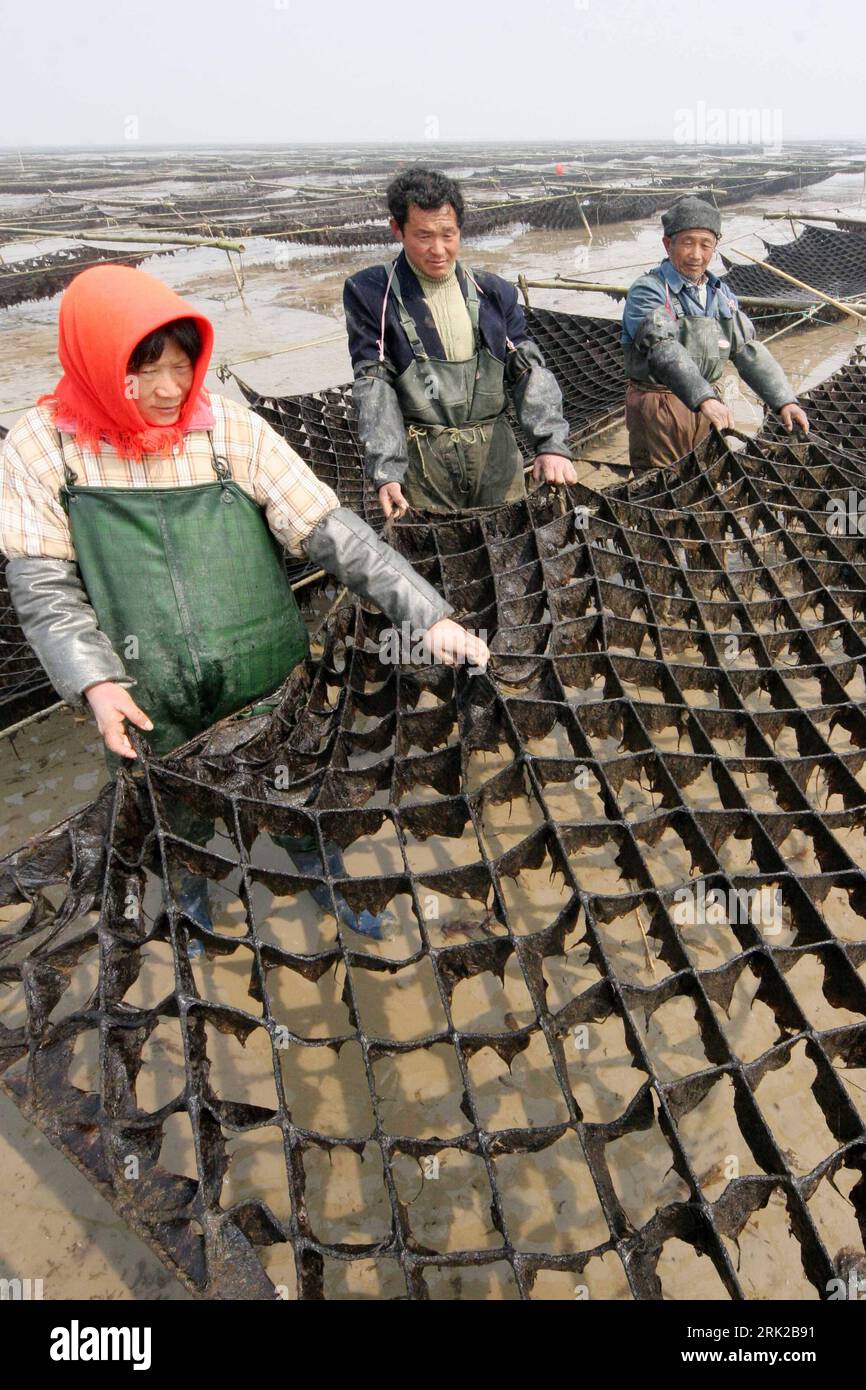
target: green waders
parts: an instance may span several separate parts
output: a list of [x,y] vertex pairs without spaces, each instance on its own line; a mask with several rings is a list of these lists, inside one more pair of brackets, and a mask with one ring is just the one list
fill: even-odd
[[278,546],[257,504],[232,479],[228,463],[217,456],[210,436],[216,482],[171,488],[115,488],[79,486],[64,454],[65,485],[61,493],[83,582],[101,628],[137,682],[133,696],[155,724],[150,746],[160,756],[254,700],[274,692],[309,651],[306,629],[291,590]]
[[[633,472],[638,475],[658,467],[670,467],[680,460],[708,435],[710,427],[706,417],[691,409],[668,387],[653,381],[647,357],[630,343],[624,347],[625,371],[629,381],[626,399],[626,421],[629,438],[629,457]],[[722,317],[686,314],[677,295],[672,298],[665,280],[666,310],[676,320],[678,340],[706,382],[712,386],[720,379],[730,358],[738,310]],[[645,277],[647,283],[658,282],[659,277],[650,274]]]
[[[711,385],[718,381],[731,357],[734,334],[738,331],[743,338],[743,329],[737,327],[741,317],[740,311],[733,310],[724,296],[720,296],[720,312],[718,316],[701,314],[687,314],[677,294],[672,297],[667,282],[663,281],[665,292],[665,310],[676,323],[678,340],[706,382]],[[629,380],[661,386],[653,381],[647,354],[637,349],[632,342],[624,346],[625,375]],[[659,286],[660,277],[650,273],[635,283]]]
[[[101,628],[138,682],[132,695],[155,724],[148,741],[160,756],[255,700],[274,693],[309,652],[308,635],[285,571],[280,550],[258,505],[232,479],[228,461],[218,457],[209,434],[216,482],[168,489],[79,487],[60,438],[65,480],[59,499],[67,512],[81,577]],[[170,876],[178,905],[204,932],[213,930],[206,878],[174,867]],[[167,808],[172,832],[204,847],[213,836],[214,822],[179,802]],[[276,843],[291,855],[299,872],[316,875],[324,873],[316,840],[309,837],[275,837]],[[384,920],[365,912],[355,915],[337,893],[335,899],[341,922],[364,935],[380,937]],[[325,845],[328,869],[334,878],[344,873],[336,846]],[[324,885],[310,890],[319,906],[331,913],[329,889]],[[112,773],[125,760],[106,755]]]
[[480,344],[478,289],[469,274],[467,300],[476,348],[474,357],[458,363],[429,357],[403,299],[396,275],[391,277],[391,287],[395,296],[402,325],[414,353],[414,360],[393,383],[406,425],[409,463],[402,489],[411,506],[419,510],[448,511],[496,506],[524,496],[523,458],[505,412],[504,364]]

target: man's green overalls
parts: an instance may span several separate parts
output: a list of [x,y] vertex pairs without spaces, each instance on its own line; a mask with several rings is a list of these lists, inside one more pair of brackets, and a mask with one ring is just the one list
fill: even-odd
[[406,427],[409,465],[402,487],[408,503],[415,509],[441,511],[495,506],[524,496],[524,461],[512,429],[506,417],[505,366],[480,341],[478,288],[472,273],[466,270],[467,306],[473,330],[475,354],[467,360],[455,362],[429,357],[401,292],[395,264],[388,271],[388,289],[394,293],[401,323],[414,352],[414,360],[393,383]]
[[[635,475],[660,467],[671,467],[710,434],[710,421],[684,402],[671,387],[653,379],[648,354],[631,342],[623,346],[625,372],[628,382],[626,409],[630,462]],[[664,312],[676,325],[676,337],[706,383],[715,387],[731,357],[737,332],[739,345],[743,344],[742,317],[721,285],[716,291],[708,288],[705,308],[671,290],[665,277],[654,270],[636,280],[633,289],[642,284],[664,284],[665,298]]]

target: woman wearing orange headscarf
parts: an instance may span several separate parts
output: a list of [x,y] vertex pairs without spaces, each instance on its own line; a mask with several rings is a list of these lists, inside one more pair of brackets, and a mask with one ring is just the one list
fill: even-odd
[[[203,389],[214,337],[210,322],[164,285],[138,269],[105,265],[85,271],[70,284],[61,301],[58,351],[64,374],[54,391],[16,421],[0,452],[0,547],[9,558],[6,578],[24,632],[61,696],[71,703],[89,702],[110,755],[135,759],[124,721],[148,732],[153,752],[164,754],[226,716],[275,691],[308,652],[307,632],[286,578],[282,548],[327,570],[354,592],[377,603],[396,625],[422,632],[433,661],[484,665],[487,647],[447,617],[452,610],[439,594],[322,483],[265,421],[244,406]],[[187,914],[203,929],[211,928],[206,880],[188,874],[181,885]],[[286,845],[302,872],[322,873],[315,846]],[[379,935],[379,919],[359,920],[337,896],[338,913],[353,929]]]
[[306,634],[281,562],[281,547],[326,569],[361,596],[376,601],[394,622],[425,632],[434,661],[484,663],[485,646],[446,617],[452,608],[406,562],[338,499],[263,420],[246,407],[203,389],[214,337],[210,322],[167,287],[140,270],[111,265],[87,269],[70,284],[61,301],[58,352],[64,373],[54,392],[16,421],[0,454],[0,548],[9,558],[6,579],[23,628],[59,693],[73,704],[86,697],[110,752],[134,759],[124,720],[150,732],[153,751],[165,753],[210,724],[276,689],[307,652]]

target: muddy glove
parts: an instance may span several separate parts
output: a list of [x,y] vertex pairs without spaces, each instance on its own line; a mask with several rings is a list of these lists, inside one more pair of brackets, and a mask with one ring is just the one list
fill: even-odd
[[377,489],[389,482],[403,482],[408,466],[407,440],[403,416],[386,368],[377,364],[364,369],[364,374],[356,377],[351,394],[357,409],[359,439],[363,448],[365,472]]
[[398,552],[378,538],[370,526],[349,509],[341,507],[323,516],[304,544],[310,560],[333,575],[352,592],[377,604],[397,627],[407,621],[412,631],[425,632],[435,623],[455,611],[434,588],[424,580]]
[[679,341],[678,322],[662,307],[647,316],[639,326],[634,339],[634,348],[645,355],[654,380],[669,389],[691,409],[696,411],[704,400],[715,398],[717,394],[713,387],[707,382],[686,350]]
[[570,430],[563,414],[562,394],[554,374],[547,368],[543,355],[535,343],[527,340],[508,353],[506,361],[506,384],[510,392],[520,426],[536,455],[553,454],[572,460],[573,455],[568,442]]
[[86,687],[104,681],[127,685],[136,684],[127,675],[107,636],[99,629],[96,615],[80,579],[76,563],[41,557],[23,557],[9,560],[6,575],[10,595],[26,639],[34,649],[52,684],[62,699],[73,705],[83,705],[82,693]]

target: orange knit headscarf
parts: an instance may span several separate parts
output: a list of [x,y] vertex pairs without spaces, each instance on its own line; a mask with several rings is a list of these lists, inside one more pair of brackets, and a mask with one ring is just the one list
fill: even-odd
[[[145,453],[165,454],[181,443],[195,411],[208,401],[203,386],[213,347],[213,329],[209,320],[157,279],[138,269],[114,264],[89,268],[74,278],[62,296],[59,317],[58,356],[64,372],[53,393],[39,400],[54,408],[55,418],[69,424],[77,442],[98,451],[104,439],[123,457],[140,460]],[[177,423],[169,427],[147,424],[128,388],[128,364],[135,347],[150,333],[182,317],[195,319],[203,347],[195,366],[192,386]]]

